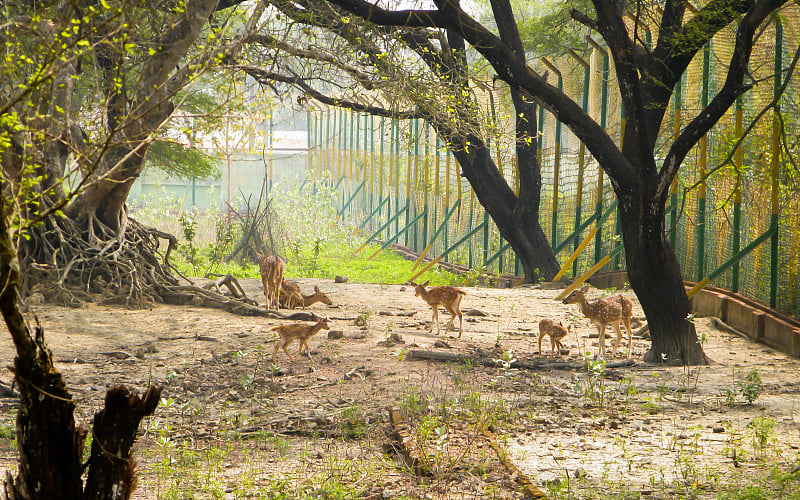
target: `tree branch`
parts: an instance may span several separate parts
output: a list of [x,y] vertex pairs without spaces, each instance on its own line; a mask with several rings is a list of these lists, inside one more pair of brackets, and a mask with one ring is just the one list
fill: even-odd
[[705,135],[733,104],[737,98],[753,86],[743,84],[744,76],[747,71],[754,42],[754,35],[759,26],[777,9],[787,0],[763,0],[751,8],[742,19],[737,30],[735,44],[725,83],[721,89],[705,109],[700,112],[683,130],[673,143],[665,159],[658,177],[657,192],[659,197],[666,197],[671,183],[685,157],[694,145]]
[[227,67],[243,71],[262,84],[268,84],[272,81],[277,81],[295,86],[300,89],[310,97],[324,104],[385,117],[404,119],[420,118],[425,115],[420,111],[395,111],[378,106],[374,106],[332,97],[322,93],[313,88],[302,78],[296,75],[287,75],[269,71],[260,67],[242,64],[234,64]]
[[569,10],[570,17],[574,20],[587,27],[594,31],[598,31],[597,23],[596,20],[591,18],[583,12],[573,8]]
[[499,77],[549,111],[573,131],[578,138],[583,141],[598,161],[608,168],[607,173],[616,179],[629,179],[635,176],[633,168],[623,156],[612,139],[577,103],[541,78],[523,59],[517,56],[509,46],[468,15],[450,0],[446,0],[439,11],[388,11],[362,0],[329,0],[350,12],[359,15],[376,24],[396,26],[429,26],[449,28],[460,32],[465,39],[489,61]]

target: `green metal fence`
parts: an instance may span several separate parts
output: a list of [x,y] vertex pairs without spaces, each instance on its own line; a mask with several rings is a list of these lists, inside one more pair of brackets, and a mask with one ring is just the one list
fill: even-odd
[[[667,208],[669,235],[687,280],[708,282],[740,293],[789,315],[800,315],[798,272],[800,262],[800,175],[786,156],[800,130],[795,113],[780,114],[780,107],[763,115],[754,128],[734,151],[743,131],[769,103],[783,82],[785,40],[800,40],[800,23],[774,23],[767,29],[753,55],[762,64],[754,69],[754,78],[767,80],[777,74],[772,87],[762,85],[745,95],[736,107],[704,138],[687,160],[674,184]],[[468,183],[461,179],[457,163],[425,122],[418,120],[398,121],[331,108],[309,113],[310,167],[338,188],[341,219],[382,242],[395,242],[447,261],[500,274],[521,275],[519,262],[475,197]],[[578,277],[620,246],[615,197],[607,179],[580,142],[550,115],[540,114],[538,144],[542,168],[541,223],[563,265],[583,241],[584,247],[565,274]],[[595,46],[586,61],[574,52],[558,60],[542,62],[551,69],[551,82],[571,95],[621,143],[625,117],[612,83],[615,77],[603,47]],[[731,51],[732,35],[724,33],[702,50],[677,88],[660,141],[665,145],[708,101],[716,86],[717,64],[723,64]],[[508,141],[490,140],[498,167],[512,188],[517,186],[515,157]],[[624,252],[617,252],[601,270],[625,269]],[[796,110],[794,92],[786,92],[781,101],[783,108]],[[486,104],[495,112],[495,95],[487,95]],[[589,241],[584,241],[595,226],[597,231]]]

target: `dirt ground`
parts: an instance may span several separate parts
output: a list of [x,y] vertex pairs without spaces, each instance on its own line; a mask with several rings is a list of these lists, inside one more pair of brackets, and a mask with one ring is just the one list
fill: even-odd
[[[667,498],[684,497],[713,498],[731,488],[760,487],[772,492],[765,499],[798,494],[798,473],[776,487],[774,471],[790,474],[800,461],[800,361],[719,328],[708,318],[696,319],[699,334],[708,336],[703,348],[715,364],[690,370],[641,363],[648,341],[634,337],[633,365],[606,369],[605,377],[579,368],[581,352],[596,351],[595,329],[575,306],[553,301],[558,290],[466,288],[464,334],[450,331],[446,337],[427,334],[432,311],[409,287],[297,279],[306,294],[317,284],[335,305],[314,304],[308,311],[330,318],[334,339],[325,331],[309,340],[313,361],[305,356],[291,362],[283,352],[278,353],[277,369],[271,367],[274,336],[269,329],[287,320],[241,316],[202,307],[158,305],[147,311],[92,305],[75,310],[46,304],[31,308],[45,328],[46,338],[78,404],[78,415],[88,426],[108,387],[122,382],[141,392],[151,383],[164,385],[164,404],[145,422],[136,448],[141,482],[134,498],[523,498],[514,465],[539,488],[556,498]],[[530,361],[541,360],[536,343],[540,318],[559,319],[573,328],[564,342],[571,364],[552,363],[525,369],[411,359],[413,349]],[[414,438],[408,445],[431,459],[425,474],[416,477],[388,447],[389,407],[400,407]],[[2,389],[11,385],[12,374],[6,369],[0,375],[0,475],[15,468],[16,452],[12,440],[16,400]],[[747,405],[747,373],[759,374],[763,390]],[[0,362],[10,366],[14,354],[9,335],[0,336]],[[247,295],[264,303],[259,280],[242,280]],[[491,445],[494,439],[511,460],[503,465]],[[625,292],[634,302],[634,318],[644,319],[632,292]],[[549,341],[545,340],[543,350],[551,362]],[[592,289],[590,300],[605,293]]]

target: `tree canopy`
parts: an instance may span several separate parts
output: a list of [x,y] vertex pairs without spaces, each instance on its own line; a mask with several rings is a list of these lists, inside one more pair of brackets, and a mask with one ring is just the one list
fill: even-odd
[[[665,207],[671,185],[683,161],[698,142],[730,108],[737,98],[753,86],[748,67],[756,37],[786,2],[782,0],[739,1],[735,0],[711,0],[693,12],[683,0],[667,0],[646,6],[609,0],[592,0],[593,11],[570,10],[571,17],[589,29],[602,40],[615,67],[619,92],[627,118],[624,132],[625,142],[619,146],[591,115],[570,97],[550,84],[528,64],[523,55],[503,35],[517,30],[517,22],[509,0],[491,0],[497,34],[465,12],[456,0],[438,0],[432,9],[391,10],[360,0],[330,0],[335,4],[374,23],[387,26],[436,27],[457,31],[491,64],[499,77],[549,111],[583,142],[610,178],[619,202],[622,231],[630,282],[646,313],[653,342],[646,360],[685,363],[705,362],[705,358],[688,315],[690,309],[677,260],[665,236]],[[712,38],[729,26],[735,27],[734,45],[721,86],[705,108],[691,118],[667,146],[664,154],[657,154],[659,132],[668,125],[664,118],[675,87],[693,59]],[[648,29],[657,34],[652,47],[642,34]]]

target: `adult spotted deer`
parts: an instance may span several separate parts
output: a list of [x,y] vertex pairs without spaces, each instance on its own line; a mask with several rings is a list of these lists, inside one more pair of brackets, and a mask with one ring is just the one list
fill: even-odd
[[276,308],[280,308],[280,301],[279,301],[281,286],[283,279],[285,265],[282,259],[278,255],[259,256],[259,267],[266,300],[266,309]]
[[280,298],[281,306],[291,309],[295,308],[299,306],[305,308],[319,302],[328,305],[332,305],[332,302],[328,296],[320,290],[318,286],[314,286],[314,293],[309,295],[302,294],[299,285],[289,282],[284,280],[281,287]]
[[272,360],[273,365],[275,364],[278,350],[282,348],[292,362],[294,359],[286,348],[295,340],[299,340],[298,355],[301,355],[304,347],[310,358],[311,358],[310,350],[307,341],[323,329],[328,330],[329,326],[326,318],[321,318],[316,323],[311,325],[300,323],[295,323],[277,326],[270,330],[279,333],[280,338],[275,344]]
[[299,286],[284,279],[282,282],[279,297],[281,307],[292,309],[303,305],[303,297]]
[[431,330],[431,334],[435,323],[437,330],[437,335],[440,334],[440,326],[438,322],[438,308],[441,304],[451,315],[451,317],[445,328],[446,333],[458,315],[460,321],[458,338],[461,337],[463,329],[463,316],[460,307],[461,301],[466,294],[463,290],[449,286],[437,286],[426,290],[427,281],[421,285],[412,282],[408,282],[415,287],[415,296],[421,297],[424,300],[431,306],[433,312]]
[[[542,353],[542,342],[545,336],[550,336],[551,350],[553,354],[557,353],[560,360],[562,356],[561,351],[564,347],[561,341],[569,332],[569,327],[564,327],[560,320],[557,324],[554,320],[548,319],[542,319],[539,323],[539,337],[538,344],[540,356]],[[559,351],[555,351],[557,347]]]
[[563,300],[563,304],[579,303],[582,313],[597,327],[599,335],[599,356],[604,358],[604,337],[606,326],[610,324],[614,325],[617,335],[612,352],[613,359],[622,337],[619,323],[624,322],[628,332],[628,357],[632,351],[632,332],[630,324],[632,313],[632,304],[630,300],[621,295],[614,296],[589,302],[585,296],[588,290],[588,286],[574,291]]

